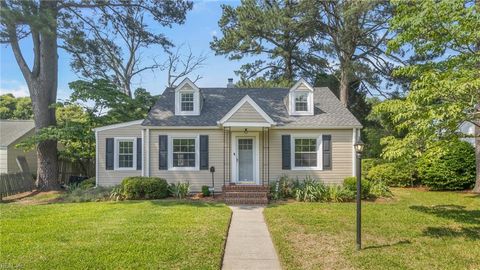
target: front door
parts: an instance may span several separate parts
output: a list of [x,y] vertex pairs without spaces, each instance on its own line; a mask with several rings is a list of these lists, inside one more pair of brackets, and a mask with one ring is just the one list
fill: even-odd
[[237,164],[238,182],[242,183],[249,182],[255,182],[254,175],[255,166],[254,165],[254,139],[250,138],[240,137],[237,142],[237,146],[238,150],[237,151],[238,155]]

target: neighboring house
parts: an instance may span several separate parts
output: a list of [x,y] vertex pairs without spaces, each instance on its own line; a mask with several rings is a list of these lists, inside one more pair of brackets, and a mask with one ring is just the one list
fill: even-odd
[[33,120],[0,120],[0,173],[8,173],[19,172],[20,170],[16,160],[17,156],[25,156],[28,165],[31,172],[35,173],[37,169],[37,156],[35,150],[25,152],[21,149],[18,149],[14,146],[33,134],[35,129]]
[[152,176],[164,178],[169,182],[180,182],[189,181],[192,191],[200,191],[202,185],[211,185],[212,175],[208,168],[215,167],[215,189],[220,191],[224,184],[266,185],[278,179],[283,175],[301,179],[309,175],[330,184],[341,184],[345,177],[354,175],[355,167],[355,158],[353,145],[359,135],[360,123],[340,102],[334,94],[326,87],[314,88],[302,79],[291,88],[233,88],[230,83],[228,88],[200,88],[187,78],[178,87],[166,89],[145,119],[96,128],[96,173],[97,185],[102,186],[118,185],[126,176]]

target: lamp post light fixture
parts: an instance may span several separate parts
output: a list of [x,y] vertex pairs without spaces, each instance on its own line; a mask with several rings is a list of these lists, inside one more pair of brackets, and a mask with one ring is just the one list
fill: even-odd
[[361,249],[361,161],[362,155],[364,148],[364,143],[360,140],[362,139],[358,139],[358,141],[354,144],[354,148],[356,153],[357,162],[356,175],[357,188],[356,201],[356,207],[357,211],[356,216],[356,249],[359,250]]

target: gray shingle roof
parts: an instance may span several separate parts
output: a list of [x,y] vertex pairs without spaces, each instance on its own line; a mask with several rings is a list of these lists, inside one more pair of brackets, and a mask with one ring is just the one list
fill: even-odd
[[150,111],[147,117],[142,124],[148,126],[216,126],[218,121],[234,107],[245,95],[249,95],[279,126],[284,127],[307,128],[316,127],[320,128],[325,127],[360,127],[361,125],[351,112],[343,106],[335,95],[326,87],[314,88],[314,100],[315,108],[313,116],[293,116],[289,115],[284,101],[290,90],[285,88],[200,88],[204,101],[202,110],[199,116],[183,116],[175,115],[175,96],[173,88],[167,88]]
[[0,120],[0,146],[4,147],[8,146],[27,133],[33,129],[34,129],[34,124],[33,120]]

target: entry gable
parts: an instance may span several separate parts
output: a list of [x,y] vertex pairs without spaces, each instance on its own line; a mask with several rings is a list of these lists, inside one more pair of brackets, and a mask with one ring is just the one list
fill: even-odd
[[275,125],[276,124],[271,118],[250,96],[246,95],[217,123],[226,126],[250,125],[267,126]]

